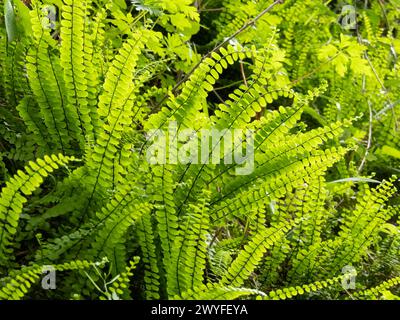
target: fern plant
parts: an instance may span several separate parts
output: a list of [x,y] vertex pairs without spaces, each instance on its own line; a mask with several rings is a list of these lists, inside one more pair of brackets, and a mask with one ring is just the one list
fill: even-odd
[[[0,295],[2,299],[39,298],[76,299],[311,299],[362,299],[395,297],[399,292],[399,212],[398,173],[399,69],[398,9],[395,2],[387,3],[385,16],[379,6],[362,7],[357,1],[357,30],[344,29],[337,19],[341,8],[322,1],[262,1],[232,0],[199,2],[185,1],[82,1],[6,0],[1,10],[0,93],[1,114],[0,167]],[[219,148],[222,136],[200,151],[210,162],[198,163],[182,152],[185,161],[156,162],[162,155],[149,152],[157,141],[157,133],[164,132],[183,151],[199,149],[203,130],[240,130],[253,133],[254,142],[244,139],[230,148]],[[56,272],[75,270],[60,275],[56,291],[39,288],[42,266],[52,266]],[[243,163],[223,161],[233,154],[251,148],[255,170],[243,172]],[[191,134],[180,140],[176,135],[190,128]],[[173,154],[168,145],[163,153]]]

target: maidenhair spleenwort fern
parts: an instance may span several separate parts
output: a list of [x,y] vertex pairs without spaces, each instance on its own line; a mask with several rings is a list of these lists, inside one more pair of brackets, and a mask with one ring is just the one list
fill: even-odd
[[[357,2],[357,28],[351,31],[340,19],[341,8],[337,1],[252,1],[248,0],[198,1],[85,1],[9,0],[0,4],[0,274],[0,299],[389,299],[399,296],[400,259],[399,154],[400,102],[398,3]],[[48,267],[58,274],[56,290],[44,290],[40,284]]]
[[19,171],[9,180],[1,191],[0,214],[0,241],[1,265],[4,266],[11,257],[12,260],[12,249],[9,248],[13,242],[13,238],[17,231],[18,224],[24,205],[27,201],[26,197],[31,195],[40,185],[46,177],[61,166],[65,165],[70,161],[75,159],[72,157],[64,157],[62,154],[57,156],[53,155],[50,157],[45,155],[44,159],[39,159],[34,162],[30,162],[25,166],[24,171]]
[[41,279],[41,275],[46,273],[50,271],[63,271],[78,270],[87,269],[91,267],[92,263],[85,261],[80,261],[78,260],[52,266],[41,266],[39,265],[25,266],[18,270],[11,270],[8,276],[0,279],[2,287],[0,291],[0,299],[19,300],[25,296],[28,292],[28,291],[34,283]]

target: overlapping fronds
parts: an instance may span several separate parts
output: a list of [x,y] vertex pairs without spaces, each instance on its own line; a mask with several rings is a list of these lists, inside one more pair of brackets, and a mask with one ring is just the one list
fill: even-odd
[[[400,103],[398,1],[355,1],[355,26],[349,25],[340,1],[254,1],[246,0],[174,1],[8,0],[0,4],[0,286],[0,299],[48,298],[69,299],[393,299],[399,296],[400,250],[399,168],[400,160]],[[42,277],[43,266],[51,266],[57,271],[76,270],[62,274],[56,290],[44,290],[35,285]]]

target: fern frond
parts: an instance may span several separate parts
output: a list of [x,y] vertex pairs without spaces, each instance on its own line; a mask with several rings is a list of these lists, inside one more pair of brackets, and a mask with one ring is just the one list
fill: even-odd
[[26,196],[31,195],[47,176],[55,170],[71,161],[76,160],[72,157],[65,157],[61,154],[59,155],[45,156],[43,159],[39,159],[35,162],[31,162],[24,168],[25,172],[20,171],[10,179],[2,190],[0,196],[0,258],[1,264],[4,265],[13,251],[11,247],[12,245],[13,238],[17,230],[19,218],[23,208],[23,204],[27,201]]
[[16,108],[18,110],[19,114],[24,121],[29,131],[33,135],[32,139],[37,145],[39,150],[37,152],[37,157],[42,157],[46,151],[50,149],[49,142],[46,136],[44,135],[45,129],[42,124],[38,112],[37,107],[32,99],[28,97],[24,97],[20,102]]
[[92,254],[96,261],[100,257],[106,256],[110,262],[113,275],[115,275],[121,272],[125,266],[125,246],[127,230],[134,225],[135,222],[144,214],[149,214],[151,207],[148,203],[135,204],[131,202],[127,201],[129,204],[123,208],[120,212],[115,212],[107,218],[102,227],[100,228],[95,236],[96,241],[92,244]]
[[350,275],[342,275],[337,277],[326,280],[317,281],[313,283],[309,284],[301,285],[302,286],[289,287],[268,292],[268,294],[264,297],[258,297],[265,300],[273,299],[271,300],[281,300],[290,299],[300,295],[314,293],[323,289],[331,287],[336,285],[344,279]]
[[38,4],[30,11],[34,40],[34,44],[30,49],[26,58],[27,62],[26,67],[30,85],[33,94],[39,106],[41,114],[53,144],[52,148],[56,151],[61,151],[64,153],[70,150],[71,139],[73,136],[75,125],[72,109],[67,106],[65,102],[63,83],[60,77],[60,67],[58,59],[51,53],[55,46],[55,42],[44,28],[41,22],[42,17],[42,13]]
[[354,296],[361,299],[366,297],[368,298],[379,299],[384,292],[385,291],[393,287],[400,285],[400,277],[395,277],[383,282],[377,286],[360,292],[356,292],[355,291]]
[[[91,73],[92,69],[86,70],[85,61],[85,44],[88,45],[88,41],[84,41],[87,34],[87,11],[91,3],[91,0],[85,0],[81,1],[75,0],[64,0],[64,4],[61,11],[62,16],[61,25],[60,36],[62,40],[60,50],[60,62],[64,72],[67,102],[69,106],[73,110],[79,121],[76,134],[82,150],[84,150],[84,143],[86,139],[94,141],[93,130],[93,125],[90,116],[90,112],[87,99],[88,95],[88,83],[85,75],[85,71]],[[91,50],[87,48],[86,51]]]
[[245,245],[243,250],[238,255],[229,268],[223,277],[220,282],[221,285],[240,286],[244,283],[261,261],[265,252],[284,237],[287,232],[297,223],[293,221],[291,222],[286,222],[270,228],[261,228],[257,233],[252,235],[251,240]]
[[272,197],[272,199],[280,198],[286,191],[299,186],[304,183],[304,174],[298,174],[306,170],[310,175],[319,172],[323,172],[329,167],[339,160],[348,150],[341,148],[328,149],[324,152],[317,152],[310,157],[299,159],[281,164],[276,168],[272,168],[267,171],[257,185],[253,186],[248,189],[237,193],[234,197],[228,198],[222,198],[213,203],[214,205],[211,216],[215,224],[222,222],[224,218],[234,216],[241,216],[251,210],[263,210]]
[[[195,205],[191,205],[189,210],[181,223],[181,227],[172,245],[172,256],[167,271],[168,294],[172,296],[177,293],[179,294],[184,291],[198,287],[202,284],[206,265],[207,244],[206,239],[209,227],[208,208],[208,204],[206,199],[199,199],[199,204]],[[207,197],[207,193],[203,194]]]
[[133,271],[137,266],[138,262],[139,264],[140,257],[135,256],[129,263],[129,266],[126,267],[124,272],[118,275],[116,279],[112,282],[111,286],[108,288],[109,292],[106,292],[105,296],[100,298],[102,300],[120,300],[120,296],[125,299],[129,296],[129,288],[129,284],[130,280],[133,275]]
[[229,286],[224,286],[217,284],[207,284],[193,290],[189,290],[185,292],[180,296],[173,297],[178,300],[182,299],[189,300],[232,300],[243,297],[250,296],[259,295],[263,295],[263,293],[259,291],[254,289],[237,287]]
[[[132,39],[126,41],[110,67],[106,76],[103,91],[99,98],[98,112],[101,119],[105,121],[99,134],[94,149],[87,153],[88,160],[88,166],[91,170],[92,174],[91,178],[93,187],[92,195],[88,200],[89,205],[97,189],[100,185],[102,190],[109,190],[112,186],[113,170],[113,166],[117,150],[120,144],[124,127],[130,123],[133,112],[133,101],[138,89],[146,77],[146,75],[133,83],[134,72],[141,50],[147,37],[141,32],[132,35]],[[121,150],[123,158],[129,158],[129,150],[123,149]]]
[[152,224],[151,217],[149,214],[144,214],[138,221],[136,230],[138,238],[139,243],[143,257],[143,262],[145,263],[144,280],[145,285],[146,289],[146,298],[152,300],[150,299],[155,299],[155,300],[160,298],[159,290],[160,284],[160,279],[159,270],[156,247],[155,244],[155,237]]
[[35,265],[22,267],[20,270],[14,270],[10,272],[10,275],[5,278],[0,279],[0,299],[13,300],[20,300],[25,296],[32,284],[39,280],[41,274],[47,271],[48,267],[52,267],[53,271],[63,271],[78,270],[87,269],[91,267],[92,263],[84,260],[83,261],[77,260],[62,264],[58,264],[53,266],[46,266]]
[[163,107],[158,113],[151,116],[147,123],[146,129],[159,129],[165,127],[168,121],[175,121],[184,127],[191,127],[191,121],[202,107],[204,102],[203,101],[207,96],[209,92],[213,89],[213,86],[225,69],[239,59],[247,56],[252,57],[252,50],[239,50],[229,45],[226,49],[221,48],[219,53],[214,52],[211,58],[206,58],[193,73],[185,83],[181,93],[175,98],[171,96],[167,103],[167,107]]
[[155,205],[156,209],[155,216],[157,223],[157,229],[161,247],[163,254],[163,266],[166,273],[170,266],[174,240],[178,235],[178,221],[179,221],[175,206],[173,194],[174,184],[171,168],[172,167],[163,165],[164,166],[153,166],[152,172],[154,175],[154,182],[158,185],[162,186],[161,194],[154,195]]

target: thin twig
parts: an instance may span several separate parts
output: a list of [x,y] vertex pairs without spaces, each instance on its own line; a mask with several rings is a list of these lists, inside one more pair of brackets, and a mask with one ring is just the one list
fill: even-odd
[[244,65],[243,61],[238,62],[240,63],[240,69],[243,80],[245,86],[248,87],[248,85],[246,75],[244,69]]
[[233,86],[237,86],[238,84],[242,83],[242,80],[238,80],[240,81],[236,81],[224,86],[214,88],[215,91],[223,90],[229,88]]
[[199,12],[218,12],[223,11],[226,9],[224,8],[209,8],[207,9],[199,9]]
[[226,103],[218,93],[214,90],[211,92],[213,92],[222,104],[227,105]]
[[358,169],[359,172],[361,172],[365,164],[367,156],[368,156],[370,148],[371,148],[372,134],[372,127],[373,117],[371,105],[369,101],[368,100],[369,114],[369,125],[368,140],[366,150],[364,156],[360,165]]

